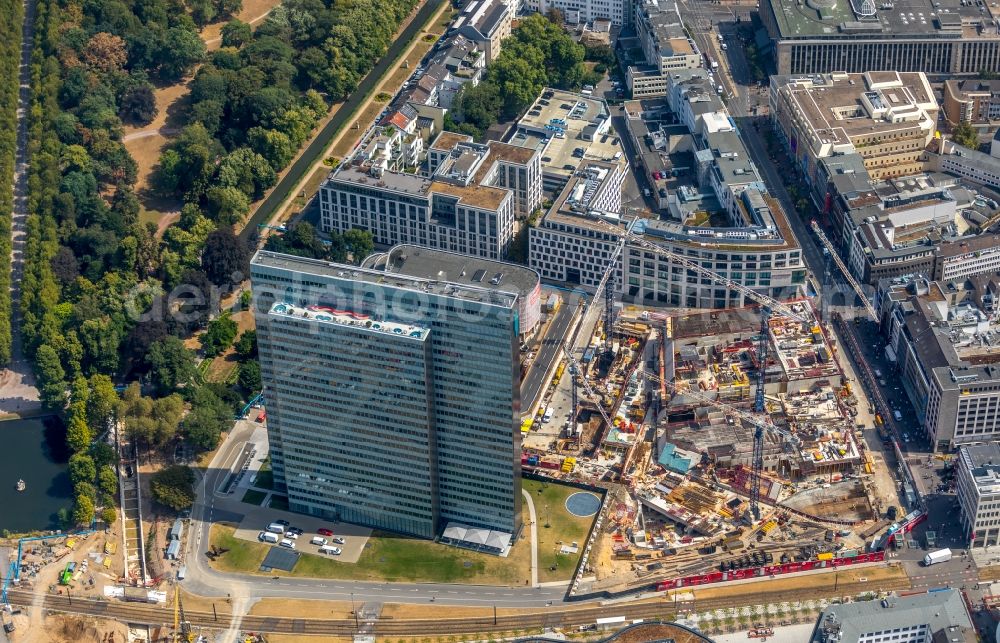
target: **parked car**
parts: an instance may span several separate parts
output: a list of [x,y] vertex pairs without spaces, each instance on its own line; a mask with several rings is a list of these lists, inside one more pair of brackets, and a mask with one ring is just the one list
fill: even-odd
[[279,541],[279,546],[291,549],[295,549],[295,542],[290,539],[286,538]]
[[297,536],[302,535],[303,531],[302,529],[295,527],[291,527],[286,530],[290,534],[294,534]]
[[345,544],[347,540],[343,537],[334,537],[331,541],[337,544]]
[[276,521],[272,521],[276,524],[280,524],[286,527],[290,526],[290,522],[286,520],[274,520]]
[[322,536],[333,536],[333,534],[332,530],[325,528],[319,528],[317,531],[318,534]]

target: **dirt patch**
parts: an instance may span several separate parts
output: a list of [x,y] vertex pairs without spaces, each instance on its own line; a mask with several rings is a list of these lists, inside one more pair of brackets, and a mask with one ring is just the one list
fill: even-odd
[[[242,9],[235,18],[252,25],[256,25],[264,20],[273,8],[279,4],[281,0],[244,0]],[[204,40],[209,51],[213,51],[221,47],[221,30],[228,20],[223,20],[209,25],[200,31],[200,36]]]
[[32,627],[24,614],[12,618],[17,630],[10,637],[11,643],[78,643],[83,641],[107,643],[109,642],[124,643],[127,639],[128,628],[124,624],[109,620],[101,620],[70,615],[53,615],[45,618],[41,627]]

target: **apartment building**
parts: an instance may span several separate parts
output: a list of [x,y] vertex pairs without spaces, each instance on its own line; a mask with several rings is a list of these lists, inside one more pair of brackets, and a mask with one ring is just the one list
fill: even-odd
[[450,32],[458,34],[476,43],[485,54],[485,60],[487,64],[496,60],[500,53],[502,41],[511,35],[512,29],[512,20],[516,12],[502,0],[475,0],[464,7],[461,13],[454,21],[450,28]]
[[804,76],[772,76],[770,80],[770,111],[772,122],[790,156],[795,159],[810,183],[817,181],[819,159],[850,154],[859,154],[870,177],[876,180],[912,174],[922,170],[922,153],[935,134],[938,106],[925,74],[883,71],[851,74],[833,73]]
[[604,100],[588,95],[551,88],[545,88],[517,124],[507,141],[511,145],[536,150],[541,158],[542,176],[542,190],[552,196],[557,195],[581,165],[593,161],[614,162],[626,170],[627,164],[623,150],[612,128],[610,111]]
[[276,487],[287,494],[291,511],[429,538],[453,526],[491,531],[492,553],[502,553],[521,526],[518,342],[519,299],[538,288],[538,274],[522,266],[485,261],[426,248],[396,248],[381,259],[380,270],[259,251],[250,262],[262,375],[268,394],[268,434]]
[[978,125],[987,125],[994,121],[1000,120],[1000,81],[994,80],[964,79],[949,79],[944,82],[943,97],[943,112],[947,121],[952,124],[966,123]]
[[702,66],[702,58],[694,42],[688,38],[675,2],[671,0],[640,0],[635,6],[635,22],[637,35],[643,51],[645,64],[628,66],[626,81],[634,99],[664,95],[667,88],[667,76],[674,70],[698,68]]
[[499,143],[475,144],[466,136],[447,133],[439,134],[427,156],[431,169],[428,176],[388,170],[381,155],[366,153],[368,146],[330,175],[320,188],[320,229],[325,232],[344,232],[355,227],[371,231],[376,244],[390,245],[410,243],[492,259],[506,258],[515,230],[515,218],[528,216],[541,203],[539,155],[533,150]]
[[832,0],[761,0],[759,14],[771,40],[778,74],[821,74],[838,71],[854,73],[888,70],[907,72],[923,72],[936,75],[977,74],[982,70],[1000,69],[1000,34],[997,9],[988,2],[942,2],[938,0],[912,0],[904,6],[892,1],[854,0],[839,3]]
[[1000,355],[996,350],[1000,340],[999,306],[1000,277],[981,275],[955,281],[932,281],[920,275],[883,280],[879,285],[874,302],[880,315],[882,332],[887,338],[886,356],[898,369],[903,387],[915,409],[924,431],[936,450],[1000,440]]
[[997,545],[1000,541],[1000,444],[993,443],[960,447],[955,462],[956,493],[961,511],[961,522],[970,547],[983,547]]
[[629,11],[631,3],[629,0],[524,0],[523,9],[545,14],[554,9],[562,12],[565,22],[572,25],[590,23],[596,20],[610,20],[614,26],[624,26],[631,18]]

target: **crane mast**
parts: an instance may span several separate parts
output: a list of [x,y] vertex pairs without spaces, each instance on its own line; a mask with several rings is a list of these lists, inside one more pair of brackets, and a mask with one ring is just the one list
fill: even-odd
[[865,293],[859,282],[856,280],[842,260],[834,245],[825,234],[817,222],[813,219],[811,226],[817,237],[824,246],[829,254],[836,264],[843,275],[862,302],[868,315],[875,321],[879,322],[879,317],[877,312]]

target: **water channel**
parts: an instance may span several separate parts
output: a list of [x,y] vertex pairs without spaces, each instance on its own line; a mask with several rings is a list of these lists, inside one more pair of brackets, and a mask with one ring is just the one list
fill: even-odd
[[[58,418],[52,417],[21,419],[0,422],[0,515],[0,529],[18,533],[59,528],[57,512],[62,508],[71,506],[72,489],[66,466],[68,455],[65,443],[65,428]],[[19,479],[24,479],[26,489],[20,492],[15,488]]]

